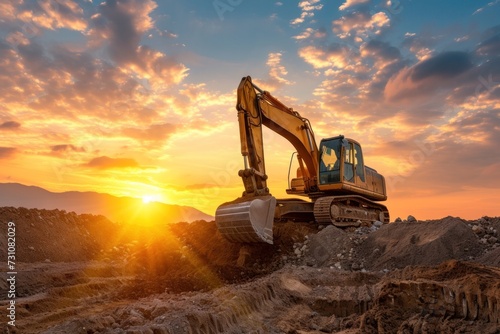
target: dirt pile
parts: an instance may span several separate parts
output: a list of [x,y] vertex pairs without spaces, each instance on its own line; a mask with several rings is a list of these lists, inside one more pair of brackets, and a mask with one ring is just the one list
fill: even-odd
[[439,221],[431,221],[408,223],[399,223],[384,225],[377,231],[369,235],[358,250],[360,256],[364,258],[367,269],[376,270],[403,268],[409,265],[434,265],[450,259],[465,260],[472,260],[483,253],[483,247],[472,230],[462,220],[450,217]]
[[8,207],[1,207],[0,212],[0,221],[2,225],[2,232],[0,236],[0,257],[6,260],[7,244],[6,222],[15,222],[16,254],[16,261],[21,262],[32,262],[45,261],[49,262],[70,261],[84,261],[97,257],[107,237],[114,234],[115,229],[114,224],[104,217],[86,214],[79,215],[75,213],[58,210],[44,210]]

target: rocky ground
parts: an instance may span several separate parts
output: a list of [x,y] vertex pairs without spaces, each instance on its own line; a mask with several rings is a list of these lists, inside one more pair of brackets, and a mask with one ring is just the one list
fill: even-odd
[[[0,333],[295,333],[500,333],[500,218],[485,217],[472,221],[449,217],[433,221],[419,221],[412,216],[387,225],[379,224],[344,230],[331,226],[301,223],[275,223],[273,245],[241,245],[229,243],[219,235],[214,222],[199,221],[191,223],[148,223],[140,226],[118,225],[101,216],[82,215],[56,210],[41,210],[0,207],[0,255],[3,265],[0,283]],[[7,325],[7,309],[9,303],[7,277],[7,222],[14,222],[16,229],[16,327]]]

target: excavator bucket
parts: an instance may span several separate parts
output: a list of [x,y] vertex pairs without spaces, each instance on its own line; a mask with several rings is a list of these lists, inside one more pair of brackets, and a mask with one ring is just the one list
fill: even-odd
[[262,196],[248,200],[240,199],[233,202],[220,205],[216,210],[215,219],[218,229],[223,236],[228,240],[232,242],[266,243],[273,244],[273,227],[274,213],[276,205],[276,198],[272,196]]

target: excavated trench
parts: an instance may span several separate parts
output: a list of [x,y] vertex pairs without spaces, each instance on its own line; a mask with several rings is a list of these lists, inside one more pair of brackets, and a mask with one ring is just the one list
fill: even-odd
[[[479,324],[485,328],[497,328],[500,319],[499,300],[500,269],[466,262],[449,261],[438,267],[413,267],[387,274],[338,271],[334,268],[315,268],[304,266],[288,266],[269,275],[244,284],[229,285],[204,293],[157,294],[135,301],[117,304],[115,300],[108,300],[109,307],[99,306],[102,310],[99,314],[86,314],[54,327],[45,333],[69,332],[78,333],[158,333],[172,334],[187,333],[193,334],[212,333],[285,333],[300,329],[330,333],[351,328],[359,328],[364,332],[397,332],[398,328],[409,327],[407,319],[413,319],[414,323],[431,320],[453,322],[468,321],[465,325],[471,328]],[[81,300],[88,300],[89,296],[80,296]]]

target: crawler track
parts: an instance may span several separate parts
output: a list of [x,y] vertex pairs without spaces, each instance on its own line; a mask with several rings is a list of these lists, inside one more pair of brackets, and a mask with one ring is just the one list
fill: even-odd
[[338,227],[343,227],[358,226],[362,223],[370,224],[374,221],[378,220],[384,223],[389,223],[389,212],[385,206],[365,199],[359,196],[328,196],[319,198],[314,202],[314,215],[317,222],[326,224],[330,223]]

